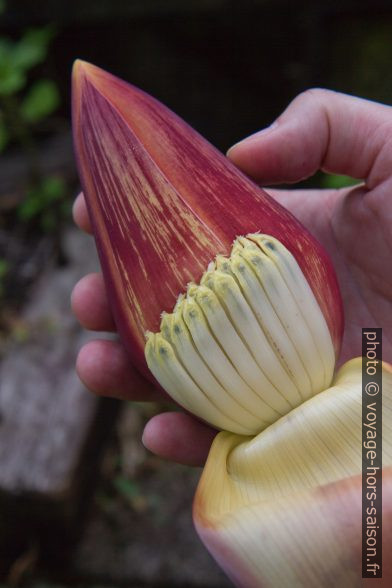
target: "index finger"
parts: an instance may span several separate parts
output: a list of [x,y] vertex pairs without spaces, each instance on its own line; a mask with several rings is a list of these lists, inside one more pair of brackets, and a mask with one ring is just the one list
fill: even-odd
[[83,193],[79,193],[74,202],[72,211],[75,224],[81,229],[87,233],[92,234],[92,228],[89,217],[85,200]]

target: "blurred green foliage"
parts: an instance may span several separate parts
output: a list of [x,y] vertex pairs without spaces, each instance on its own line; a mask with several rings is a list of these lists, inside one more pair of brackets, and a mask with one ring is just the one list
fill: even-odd
[[29,123],[34,123],[38,122],[49,115],[57,109],[59,105],[59,96],[57,88],[53,81],[45,79],[41,79],[34,83],[29,90],[21,104],[20,112],[24,120]]
[[0,130],[0,150],[4,150],[8,143],[14,139],[20,142],[27,131],[26,127],[36,124],[52,114],[59,107],[60,99],[58,90],[54,81],[47,79],[40,79],[29,84],[29,72],[36,66],[44,62],[48,54],[49,45],[55,33],[54,27],[50,25],[42,28],[29,30],[17,41],[12,41],[6,37],[0,37],[0,103],[1,107]]
[[[50,44],[57,32],[52,24],[40,28],[30,29],[23,33],[17,41],[0,35],[0,152],[4,152],[9,146],[16,145],[21,149],[29,164],[29,182],[26,188],[24,198],[18,207],[17,216],[20,221],[27,223],[33,222],[38,224],[39,228],[46,232],[54,230],[60,218],[69,211],[65,204],[66,184],[61,176],[43,176],[40,170],[37,148],[36,131],[41,123],[54,114],[60,104],[60,94],[56,83],[51,79],[33,77],[34,68],[44,63],[48,56]],[[0,14],[5,11],[6,6],[4,1],[0,0]]]
[[392,104],[392,78],[390,74],[392,54],[392,45],[391,40],[392,28],[391,15],[380,16],[376,11],[367,18],[359,11],[355,14],[351,13],[336,23],[331,43],[328,47],[328,55],[331,63],[330,84],[338,90],[388,104]]
[[321,187],[328,189],[338,189],[353,186],[361,182],[360,180],[353,178],[349,176],[334,174],[323,174],[321,181]]
[[45,231],[50,232],[56,228],[59,215],[62,216],[68,214],[68,204],[64,201],[67,193],[65,182],[60,176],[51,175],[42,178],[31,187],[27,191],[24,199],[18,208],[18,216],[21,221],[29,221],[35,219],[39,219],[41,227]]

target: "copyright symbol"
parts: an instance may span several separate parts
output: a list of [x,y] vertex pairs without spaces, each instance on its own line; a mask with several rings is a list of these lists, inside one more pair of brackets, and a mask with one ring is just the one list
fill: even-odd
[[367,395],[372,396],[376,396],[379,392],[379,384],[375,382],[367,382],[365,386],[365,391]]

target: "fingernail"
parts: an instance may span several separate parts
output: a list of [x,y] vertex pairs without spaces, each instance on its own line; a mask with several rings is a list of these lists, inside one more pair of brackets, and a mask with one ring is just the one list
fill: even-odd
[[232,150],[233,150],[243,143],[257,141],[261,135],[262,136],[263,136],[274,130],[278,125],[277,121],[274,121],[272,124],[267,127],[252,134],[231,146],[228,150],[226,154],[228,157]]

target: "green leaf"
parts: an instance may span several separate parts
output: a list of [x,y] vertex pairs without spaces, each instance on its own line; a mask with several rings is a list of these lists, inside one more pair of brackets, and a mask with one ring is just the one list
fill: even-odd
[[[20,90],[25,86],[26,82],[26,78],[23,72],[17,69],[13,69],[3,62],[0,66],[0,95],[6,96],[14,94]],[[0,60],[1,62],[1,55]]]
[[6,1],[4,0],[0,0],[0,15],[4,13],[6,9]]
[[14,67],[26,71],[45,60],[46,56],[47,56],[49,43],[52,39],[55,33],[54,27],[51,25],[38,29],[32,29],[26,32],[23,36],[14,46],[12,52],[12,62]]
[[65,182],[63,178],[59,176],[53,175],[45,178],[42,182],[42,190],[44,199],[46,204],[49,204],[54,201],[61,199],[65,195],[66,191],[66,186]]
[[33,84],[24,98],[21,104],[20,110],[21,114],[26,122],[34,123],[39,121],[50,115],[58,108],[60,101],[59,92],[55,83],[50,80],[43,79],[38,81]]
[[53,224],[52,219],[52,213],[48,213],[48,209],[53,203],[62,199],[66,192],[66,185],[62,177],[54,176],[48,176],[37,186],[27,191],[25,199],[18,207],[18,215],[21,221],[27,221],[32,219],[37,216],[42,215],[43,224],[49,229]]
[[20,90],[26,84],[26,79],[22,70],[14,65],[13,58],[14,45],[6,37],[0,37],[0,95],[10,95]]
[[333,174],[324,174],[322,178],[321,183],[323,188],[332,189],[336,189],[353,186],[361,182],[360,180],[353,178],[349,176]]
[[34,188],[27,191],[25,198],[22,203],[18,207],[18,215],[21,221],[25,221],[29,220],[38,214],[42,210],[43,204],[41,196],[41,192],[38,188]]
[[48,52],[48,45],[54,34],[54,28],[51,26],[41,28],[27,31],[19,41],[13,42],[4,37],[0,37],[0,95],[9,95],[14,94],[21,90],[26,84],[26,72],[34,66],[45,60]]

